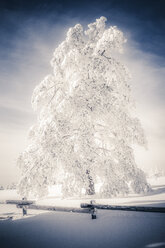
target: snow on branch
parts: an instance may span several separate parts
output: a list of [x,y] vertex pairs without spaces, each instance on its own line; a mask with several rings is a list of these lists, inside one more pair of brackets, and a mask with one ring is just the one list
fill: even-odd
[[145,146],[146,142],[145,136],[139,120],[132,115],[132,107],[134,104],[132,97],[130,75],[128,70],[117,58],[116,54],[123,52],[123,45],[126,41],[124,35],[116,26],[112,26],[106,29],[106,17],[101,17],[94,22],[88,25],[88,29],[84,31],[82,26],[78,24],[68,30],[66,38],[55,50],[51,62],[52,70],[52,74],[47,76],[34,90],[32,98],[32,105],[38,116],[38,122],[31,129],[29,134],[30,138],[30,145],[21,155],[18,160],[22,173],[22,177],[18,188],[23,196],[31,193],[41,196],[47,194],[48,186],[54,184],[61,183],[64,196],[74,195],[81,196],[83,191],[87,194],[96,194],[95,185],[101,182],[101,186],[98,193],[100,197],[104,196],[109,197],[119,194],[125,194],[132,190],[139,193],[149,190],[149,186],[147,183],[143,172],[137,168],[131,146],[135,143]]

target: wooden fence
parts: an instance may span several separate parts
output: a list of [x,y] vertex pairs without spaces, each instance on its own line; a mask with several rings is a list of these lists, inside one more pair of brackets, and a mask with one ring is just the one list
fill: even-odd
[[27,210],[30,209],[40,210],[53,211],[67,212],[78,213],[86,213],[91,214],[91,218],[94,219],[96,219],[97,209],[102,210],[112,210],[129,211],[148,212],[165,213],[165,207],[159,207],[139,206],[117,206],[111,205],[95,204],[97,203],[93,200],[89,202],[91,203],[82,203],[80,206],[80,208],[64,207],[60,206],[53,206],[39,205],[35,204],[35,201],[29,201],[25,199],[23,200],[12,200],[0,201],[0,204],[13,204],[17,206],[17,208],[21,208],[23,216],[26,215],[27,215]]

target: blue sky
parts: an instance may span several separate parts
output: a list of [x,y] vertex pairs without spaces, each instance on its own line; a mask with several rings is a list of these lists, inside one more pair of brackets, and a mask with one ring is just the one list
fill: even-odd
[[165,2],[161,0],[153,1],[144,0],[134,1],[128,0],[122,1],[114,0],[107,1],[103,0],[97,1],[40,1],[36,0],[30,1],[13,0],[9,1],[0,0],[0,5],[0,119],[0,131],[1,135],[0,144],[0,183],[7,183],[17,179],[19,174],[15,164],[18,154],[23,150],[26,145],[26,138],[29,127],[35,122],[36,116],[32,110],[30,101],[33,89],[44,77],[51,72],[50,61],[54,49],[65,37],[67,29],[77,23],[82,23],[85,28],[87,24],[94,21],[101,16],[106,16],[108,20],[107,25],[117,25],[124,33],[128,40],[125,54],[123,59],[129,68],[133,76],[133,86],[135,98],[137,102],[137,108],[148,138],[149,148],[147,152],[137,148],[137,162],[141,164],[143,168],[156,167],[165,168],[165,161],[163,151],[165,132],[164,108],[165,104],[164,96],[165,90],[165,85],[164,81],[165,73]]
[[8,52],[13,48],[12,39],[18,36],[23,36],[22,30],[24,26],[29,25],[37,26],[37,23],[42,22],[49,25],[54,25],[59,22],[66,25],[65,20],[69,18],[83,21],[87,23],[104,14],[108,20],[122,28],[126,28],[133,31],[134,38],[139,42],[141,48],[147,51],[161,55],[163,58],[165,55],[164,41],[165,35],[165,4],[164,0],[133,0],[135,1],[127,0],[113,0],[105,1],[107,0],[86,1],[88,0],[80,1],[64,1],[50,0],[44,1],[35,0],[31,1],[11,0],[1,0],[0,4],[1,36],[1,47],[5,46],[5,47]]

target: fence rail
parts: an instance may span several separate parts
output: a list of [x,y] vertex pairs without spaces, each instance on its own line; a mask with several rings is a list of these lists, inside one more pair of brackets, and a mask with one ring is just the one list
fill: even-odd
[[146,212],[165,213],[165,207],[159,207],[139,206],[117,206],[111,205],[95,204],[97,203],[93,200],[89,202],[91,203],[82,203],[79,208],[68,207],[58,206],[37,205],[36,206],[35,201],[32,201],[26,200],[25,198],[22,200],[10,200],[0,201],[0,204],[13,204],[17,206],[17,208],[21,208],[22,210],[23,216],[26,215],[27,215],[27,209],[41,210],[52,211],[68,212],[73,213],[86,213],[91,214],[92,219],[96,219],[97,209],[102,210],[114,210],[127,211]]
[[[52,206],[40,205],[32,204],[30,205],[26,205],[26,209],[42,210],[53,211],[67,212],[80,213],[90,213],[90,209],[88,208],[78,208],[64,207],[56,206]],[[24,205],[22,204],[18,204],[17,207],[20,208],[24,208]]]
[[23,200],[3,200],[5,201],[0,201],[0,204],[11,204],[18,205],[16,204],[23,205],[30,205],[35,203],[35,201]]
[[157,207],[141,206],[119,206],[109,205],[97,204],[93,203],[95,204],[82,203],[81,206],[81,208],[92,208],[90,207],[103,210],[114,210],[127,211],[131,211],[148,212],[154,212],[165,213],[165,208],[163,207]]

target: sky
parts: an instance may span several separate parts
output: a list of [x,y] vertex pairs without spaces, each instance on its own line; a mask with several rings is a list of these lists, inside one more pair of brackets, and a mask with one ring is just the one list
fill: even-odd
[[164,0],[140,0],[136,1],[126,0],[70,1],[61,1],[53,0],[42,1],[1,0],[0,3],[0,184],[8,184],[14,181],[18,181],[20,174],[15,164],[19,154],[23,151],[27,144],[27,136],[28,130],[36,121],[36,116],[31,107],[31,97],[34,87],[41,82],[44,77],[52,71],[50,63],[54,49],[64,40],[68,28],[80,22],[86,28],[88,23],[93,22],[101,16],[105,16],[108,20],[106,26],[115,25],[124,32],[127,42],[125,46],[125,53],[120,57],[129,69],[132,75],[133,94],[136,101],[137,113],[143,125],[148,141],[148,151],[135,146],[135,155],[138,166],[147,172],[152,169],[158,168],[165,170],[165,158],[164,154],[165,140],[165,82],[164,84],[165,73],[165,4]]

